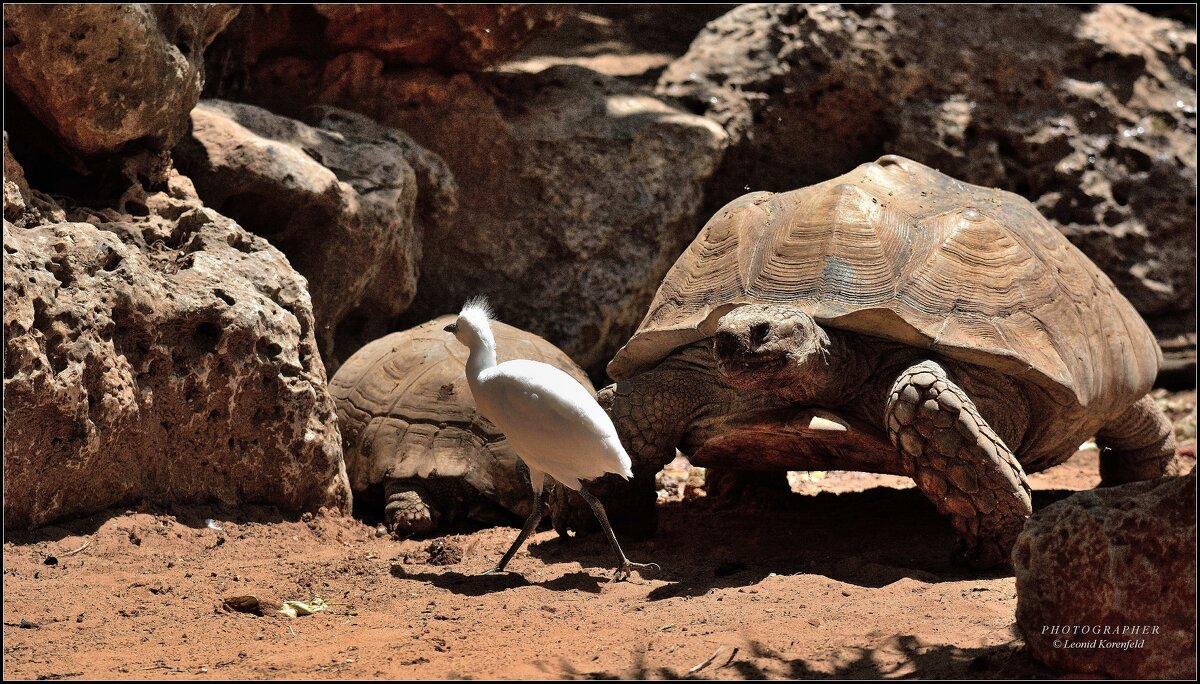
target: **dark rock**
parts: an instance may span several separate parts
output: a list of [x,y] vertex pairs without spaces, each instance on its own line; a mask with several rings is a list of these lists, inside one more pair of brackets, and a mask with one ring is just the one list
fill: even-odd
[[327,56],[350,52],[366,52],[390,64],[432,67],[447,70],[480,71],[517,52],[536,35],[556,25],[565,11],[557,5],[494,4],[490,5],[420,4],[375,5],[297,4],[293,5],[248,5],[214,44],[208,62],[218,81],[207,93],[228,98],[230,90],[264,55]]
[[448,225],[455,206],[455,185],[444,162],[399,131],[380,126],[362,115],[327,107],[312,108],[304,113],[313,126],[248,105],[206,99],[192,111],[192,134],[173,152],[179,168],[193,180],[205,204],[229,216],[285,253],[292,266],[308,279],[317,327],[316,336],[328,370],[333,372],[340,361],[378,333],[407,308],[416,293],[423,232]]
[[577,66],[559,66],[537,74],[444,75],[430,71],[392,72],[367,54],[342,55],[325,64],[287,58],[264,65],[254,78],[258,101],[316,100],[359,111],[387,125],[410,131],[416,140],[445,159],[459,185],[459,210],[454,221],[426,233],[418,295],[401,321],[411,326],[454,310],[477,293],[490,296],[502,321],[547,338],[596,377],[603,377],[603,366],[636,328],[663,275],[697,230],[702,185],[718,164],[725,136],[717,125],[638,92],[617,80]]

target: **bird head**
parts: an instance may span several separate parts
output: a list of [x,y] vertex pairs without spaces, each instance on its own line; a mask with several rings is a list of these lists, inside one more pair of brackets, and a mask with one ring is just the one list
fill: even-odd
[[475,297],[464,304],[456,321],[444,327],[445,331],[453,333],[458,341],[470,348],[475,349],[482,343],[494,347],[494,340],[491,330],[490,321],[493,316],[492,309],[484,297]]

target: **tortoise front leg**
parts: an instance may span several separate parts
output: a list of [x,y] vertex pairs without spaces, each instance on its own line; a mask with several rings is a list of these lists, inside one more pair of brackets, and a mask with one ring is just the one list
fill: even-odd
[[1097,443],[1101,447],[1100,458],[1101,486],[1109,486],[1162,477],[1176,449],[1172,423],[1163,413],[1153,398],[1146,395],[1115,419],[1104,425],[1097,434]]
[[903,371],[893,385],[886,405],[885,418],[888,435],[900,453],[902,463],[921,489],[942,514],[949,517],[959,536],[961,556],[973,567],[986,568],[1010,562],[1011,549],[1028,516],[1032,513],[1030,489],[1023,469],[1009,449],[982,417],[971,399],[948,376],[944,368],[931,361],[923,361]]
[[389,531],[398,538],[425,534],[435,530],[441,514],[433,503],[428,490],[418,479],[389,479],[385,485],[385,524]]

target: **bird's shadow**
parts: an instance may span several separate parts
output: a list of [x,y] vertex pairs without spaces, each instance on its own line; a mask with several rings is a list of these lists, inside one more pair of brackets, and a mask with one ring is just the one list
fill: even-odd
[[556,591],[580,591],[598,594],[606,580],[584,571],[571,572],[543,582],[532,583],[523,575],[517,572],[507,572],[489,575],[477,574],[467,574],[457,571],[435,572],[411,572],[402,565],[392,565],[391,573],[394,577],[428,583],[456,594],[467,596],[479,596],[496,592],[531,586],[537,586]]

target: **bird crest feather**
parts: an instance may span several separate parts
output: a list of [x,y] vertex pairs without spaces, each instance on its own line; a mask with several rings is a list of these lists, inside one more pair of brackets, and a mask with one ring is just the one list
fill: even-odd
[[485,296],[479,295],[468,300],[463,306],[460,312],[460,316],[480,322],[480,323],[494,319],[494,313],[492,308]]

